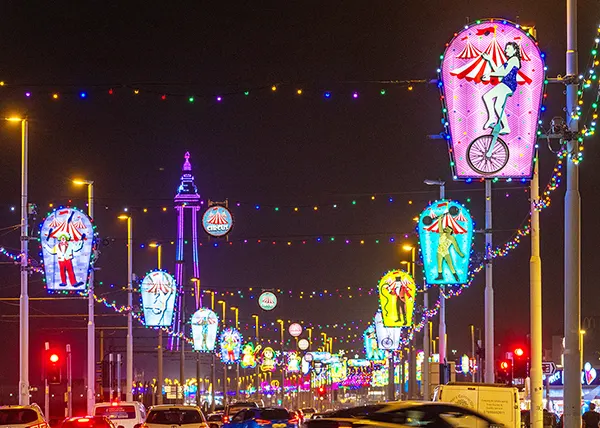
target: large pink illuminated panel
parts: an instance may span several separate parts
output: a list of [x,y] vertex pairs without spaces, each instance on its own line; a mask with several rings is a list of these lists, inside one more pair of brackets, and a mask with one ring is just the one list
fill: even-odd
[[[449,131],[449,150],[455,179],[484,178],[530,178],[532,174],[533,157],[535,152],[538,120],[544,85],[544,62],[536,41],[516,24],[500,19],[489,19],[466,27],[451,40],[443,56],[440,73],[443,109]],[[515,58],[520,55],[520,61]]]

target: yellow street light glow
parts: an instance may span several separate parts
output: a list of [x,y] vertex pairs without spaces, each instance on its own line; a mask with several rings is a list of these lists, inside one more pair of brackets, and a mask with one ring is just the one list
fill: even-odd
[[73,179],[75,180],[72,180],[72,183],[76,185],[88,185],[91,183],[87,180],[77,179]]
[[5,118],[5,120],[13,122],[21,122],[23,119],[19,117],[14,116],[12,117]]
[[410,263],[407,261],[403,261],[405,260],[401,261],[401,264],[403,265],[407,265]]
[[129,219],[129,216],[125,214],[122,214],[118,216],[118,219],[122,220],[126,220]]
[[[152,242],[148,244],[149,246],[153,248],[160,247],[161,245],[160,243],[156,242]],[[193,278],[192,281],[194,280]]]
[[402,248],[403,250],[407,251],[411,251],[415,248],[413,246],[407,245],[403,245]]

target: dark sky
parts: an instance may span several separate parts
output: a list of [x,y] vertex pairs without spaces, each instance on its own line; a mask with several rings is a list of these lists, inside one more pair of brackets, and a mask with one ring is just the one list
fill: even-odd
[[[0,79],[7,83],[0,90],[0,112],[27,112],[30,117],[30,197],[45,214],[49,203],[84,204],[84,191],[69,184],[75,175],[95,181],[98,233],[113,242],[101,250],[97,292],[124,304],[124,295],[116,290],[126,282],[126,228],[115,218],[123,207],[132,207],[134,218],[134,271],[141,276],[153,267],[156,253],[140,246],[155,238],[168,242],[175,238],[176,226],[172,202],[185,150],[191,152],[197,186],[204,199],[242,201],[232,209],[236,220],[231,247],[203,246],[200,251],[202,287],[218,289],[279,288],[296,292],[351,287],[373,288],[382,274],[406,256],[388,238],[413,231],[413,219],[437,193],[423,184],[425,178],[447,179],[447,196],[468,203],[479,226],[483,228],[483,184],[452,183],[445,143],[425,137],[441,132],[441,112],[436,85],[415,85],[413,92],[402,85],[368,83],[373,80],[433,79],[444,45],[466,21],[495,15],[536,25],[541,48],[546,52],[550,76],[564,74],[565,16],[563,2],[459,1],[432,0],[424,2],[311,2],[230,2],[219,7],[213,2],[80,2],[3,2],[0,11]],[[497,342],[507,346],[506,336],[527,334],[529,315],[528,283],[529,238],[518,249],[494,265]],[[549,349],[551,334],[562,334],[563,302],[563,188],[541,216],[544,301],[544,346]],[[595,247],[600,237],[594,218],[599,170],[592,166],[598,157],[591,142],[581,169],[583,220],[582,292],[583,316],[599,316],[595,291],[598,259]],[[325,325],[369,320],[378,306],[374,296],[314,299],[307,304],[295,298],[282,299],[281,308],[260,318],[269,324],[280,317]],[[6,123],[0,131],[0,228],[18,224],[19,183],[19,132]],[[479,275],[469,290],[448,303],[449,349],[468,352],[469,323],[483,328],[483,275]],[[497,184],[494,194],[494,242],[505,242],[528,214],[528,197],[521,183]],[[85,327],[85,320],[36,318],[31,323],[32,353],[46,340],[73,343],[84,358],[85,331],[54,328]],[[598,0],[579,1],[581,66],[586,62],[596,26]],[[32,303],[32,314],[85,313],[84,302]],[[1,318],[7,350],[0,359],[17,361],[17,318]],[[0,295],[18,297],[18,269],[0,264]],[[563,111],[562,86],[549,87],[545,123]],[[556,157],[541,144],[541,185],[547,184]],[[240,321],[247,324],[257,309],[255,301],[231,299],[229,304],[240,304]],[[154,334],[136,329],[136,348],[151,352]],[[18,232],[0,231],[0,244],[18,249]],[[2,364],[0,383],[16,382],[16,366]],[[144,354],[136,360],[138,368],[154,372],[154,356]],[[240,239],[278,239],[278,245],[239,245]],[[31,296],[45,296],[39,274],[31,280]],[[165,246],[165,267],[174,271],[174,246]],[[105,316],[97,322],[102,325],[124,325],[124,319]],[[336,235],[335,243],[316,244],[311,237]],[[120,330],[106,344],[123,350]],[[17,308],[3,301],[0,314],[18,314]],[[345,238],[368,243],[343,245]],[[322,91],[331,90],[334,96],[326,102]],[[482,251],[482,237],[476,238],[476,251]],[[265,329],[265,337],[278,338],[278,334]],[[89,94],[84,101],[77,96],[82,89]],[[214,96],[223,94],[225,100],[217,105]],[[55,91],[61,93],[58,102],[49,97]],[[340,330],[324,328],[328,334],[341,334]],[[353,90],[361,93],[358,101],[351,98]],[[97,305],[100,314],[114,313]],[[294,213],[294,205],[310,208]],[[310,207],[329,205],[315,213]]]

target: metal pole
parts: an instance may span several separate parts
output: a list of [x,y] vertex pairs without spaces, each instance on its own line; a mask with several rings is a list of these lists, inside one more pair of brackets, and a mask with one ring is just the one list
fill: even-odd
[[495,364],[494,355],[494,304],[492,266],[491,252],[492,248],[492,191],[491,180],[485,180],[485,241],[485,281],[484,302],[485,324],[485,383],[494,383],[495,379],[494,364]]
[[[44,414],[46,418],[46,420],[50,421],[50,414],[49,391],[49,387],[47,370],[44,370]],[[45,351],[49,351],[49,342],[45,342]],[[46,367],[47,362],[48,361],[44,360],[44,367]],[[47,352],[43,354],[46,356]]]
[[472,376],[472,381],[475,382],[475,368],[476,364],[475,345],[475,334],[474,325],[470,325],[471,341],[471,356],[473,364],[473,367],[471,372]]
[[[163,381],[164,377],[163,370],[163,354],[164,350],[163,343],[163,332],[160,327],[157,332],[158,333],[157,362],[158,366],[157,383],[157,404],[163,404]],[[162,244],[158,242],[157,251],[157,269],[161,270],[162,266]]]
[[210,408],[211,412],[214,412],[216,404],[215,402],[215,398],[216,392],[215,394],[216,382],[216,367],[215,356],[214,352],[212,352],[211,357],[212,357],[211,362],[211,404]]
[[20,286],[21,290],[20,299],[20,353],[19,358],[20,368],[19,391],[19,405],[29,405],[30,401],[29,396],[29,310],[28,283],[28,174],[28,121],[25,117],[21,122],[22,145],[21,150],[21,234]]
[[395,401],[395,363],[394,358],[395,351],[389,351],[388,356],[388,382],[387,401]]
[[[581,408],[580,357],[581,352],[579,339],[580,331],[581,294],[580,281],[580,253],[581,249],[580,238],[581,231],[580,226],[581,213],[580,208],[581,200],[579,190],[579,172],[578,165],[571,160],[577,156],[578,147],[577,141],[571,140],[567,142],[568,157],[567,162],[567,177],[565,199],[565,229],[564,250],[565,278],[565,294],[564,315],[565,319],[564,380],[564,427],[569,428],[575,428],[581,426],[581,419],[580,412]],[[578,122],[572,119],[577,104],[578,76],[577,29],[577,0],[567,0],[567,34],[566,75],[573,78],[566,87],[567,122],[570,130],[574,132],[578,132]]]
[[535,208],[539,198],[539,159],[535,158],[534,173],[531,182],[531,247],[530,270],[530,287],[531,357],[530,364],[531,400],[530,418],[531,428],[543,428],[543,390],[542,367],[542,286],[541,269],[540,246],[540,231],[539,210]]
[[199,408],[201,406],[201,402],[200,381],[200,355],[198,352],[196,355],[196,383],[197,387],[196,396],[196,404]]
[[108,369],[109,373],[109,400],[113,400],[114,396],[114,384],[113,380],[114,375],[113,368],[113,353],[109,353],[108,357],[109,357]]
[[[447,348],[446,341],[446,320],[445,287],[444,285],[440,285],[440,294],[439,299],[440,303],[439,316],[439,330],[438,334],[439,338],[439,360],[440,384],[444,384],[447,383],[448,379],[446,379],[446,352]],[[441,200],[445,199],[445,184],[440,184],[440,192],[439,196]]]
[[130,215],[127,220],[128,236],[128,308],[129,308],[127,316],[127,341],[126,352],[127,356],[126,379],[126,401],[131,402],[133,399],[132,391],[133,387],[133,342],[132,311],[133,302],[132,298],[133,286],[133,276],[132,255],[133,251],[132,230],[132,218]]
[[[430,341],[429,330],[428,326],[429,322],[427,322],[423,329],[423,340],[424,358],[422,367],[422,371],[423,399],[426,401],[430,400],[431,396],[430,391],[430,378],[429,374],[430,366],[429,362],[430,354]],[[427,286],[424,282],[425,291],[424,292],[424,307],[426,311],[428,307],[428,297]]]
[[158,363],[157,386],[157,404],[163,404],[163,381],[164,377],[163,370],[163,334],[162,329],[159,328],[158,333]]
[[[92,416],[95,403],[95,388],[96,384],[95,377],[96,358],[95,351],[95,341],[94,292],[94,268],[93,264],[89,275],[88,296],[88,314],[87,337],[87,414]],[[88,215],[93,220],[94,212],[93,208],[94,202],[93,181],[87,182],[88,188]]]
[[72,403],[73,399],[72,390],[72,357],[70,344],[67,344],[66,346],[67,362],[66,360],[67,366],[67,416],[72,418]]
[[181,344],[180,349],[180,382],[182,398],[182,404],[185,404],[184,388],[186,380],[185,379],[185,343],[186,343],[184,339],[185,335],[185,325],[184,321],[185,317],[185,292],[182,286],[182,294],[181,298],[182,306],[180,310],[181,316],[180,332],[183,336],[180,340]]
[[[121,354],[116,354],[116,378],[117,394],[117,398],[119,401],[122,400],[121,379]],[[126,400],[129,401],[131,400]]]

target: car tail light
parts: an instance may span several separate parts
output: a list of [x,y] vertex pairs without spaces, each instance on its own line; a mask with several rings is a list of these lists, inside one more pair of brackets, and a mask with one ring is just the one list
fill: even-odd
[[299,419],[296,417],[292,417],[288,419],[288,424],[297,424],[299,423]]
[[259,425],[267,425],[271,424],[271,422],[270,420],[256,419],[255,422]]
[[223,415],[222,420],[223,423],[229,423],[230,419],[229,416],[225,415]]
[[81,418],[77,419],[78,424],[79,423],[83,423],[88,422],[91,420],[88,418]]

